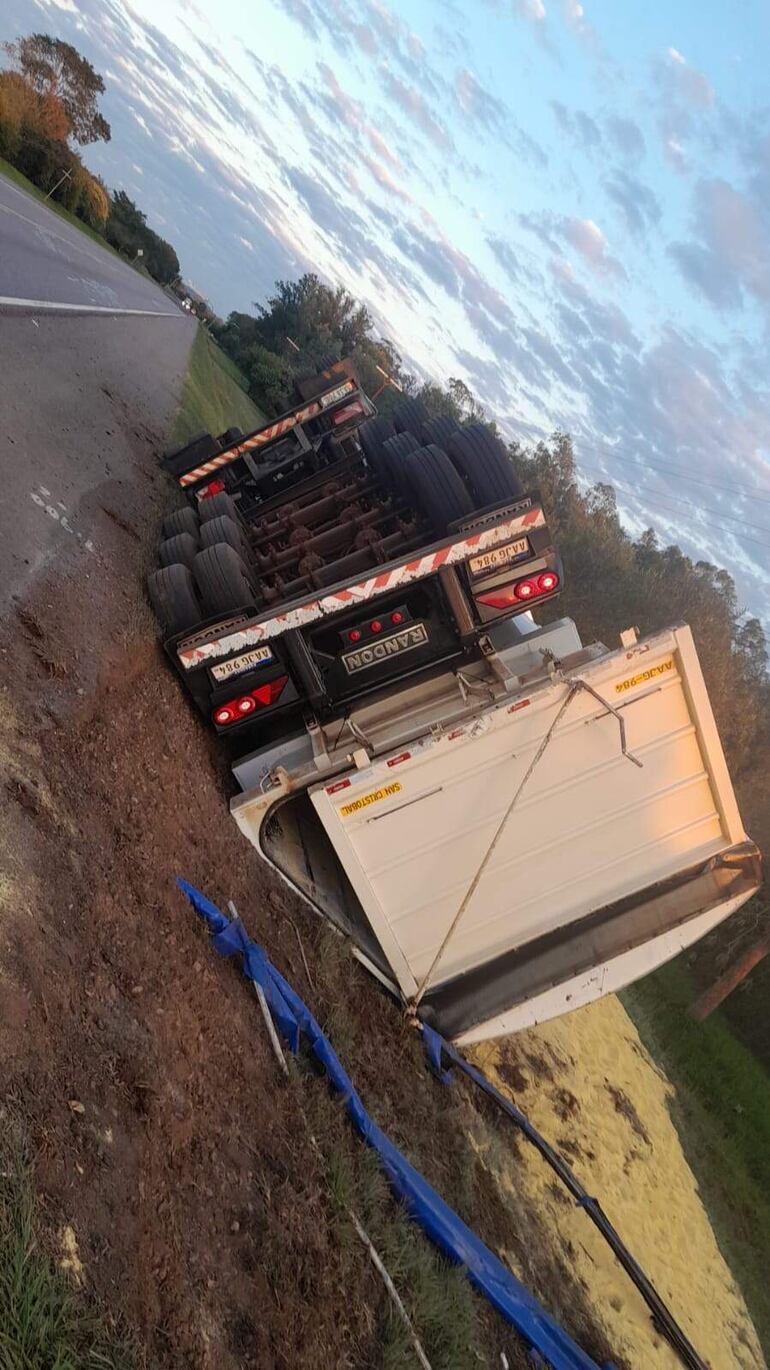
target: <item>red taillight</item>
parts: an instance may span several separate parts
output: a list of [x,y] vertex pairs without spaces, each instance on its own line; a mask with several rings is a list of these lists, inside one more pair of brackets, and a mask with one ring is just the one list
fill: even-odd
[[391,623],[394,625],[400,625],[403,621],[403,614],[397,611],[391,614]]
[[264,684],[249,693],[233,700],[215,710],[213,716],[214,722],[219,726],[227,726],[254,712],[259,708],[270,706],[279,698],[288,682],[288,676],[282,676]]
[[359,629],[353,629],[348,632],[348,637],[351,642],[358,642],[361,638],[362,634]]
[[223,480],[216,480],[209,483],[198,495],[199,500],[207,498],[224,491],[225,488]]
[[548,571],[536,577],[524,579],[508,585],[501,586],[475,596],[478,603],[496,609],[504,609],[512,607],[517,603],[523,603],[551,593],[558,588],[560,581],[557,573]]
[[382,624],[380,620],[375,620],[370,623],[370,630],[374,633],[379,633],[382,629]]

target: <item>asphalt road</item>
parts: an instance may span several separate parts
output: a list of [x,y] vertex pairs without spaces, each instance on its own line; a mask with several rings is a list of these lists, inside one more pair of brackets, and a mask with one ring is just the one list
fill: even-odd
[[8,308],[13,301],[36,302],[38,308],[48,305],[87,307],[99,310],[135,310],[169,314],[180,313],[173,301],[153,282],[149,281],[108,249],[103,248],[40,201],[0,174],[0,308]]

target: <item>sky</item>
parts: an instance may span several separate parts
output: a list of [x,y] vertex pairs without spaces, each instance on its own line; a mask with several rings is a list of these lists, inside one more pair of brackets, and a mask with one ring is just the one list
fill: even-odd
[[185,276],[222,315],[266,298],[274,281],[313,270],[368,303],[382,331],[423,376],[465,378],[507,435],[532,443],[561,427],[573,435],[581,478],[614,482],[624,523],[633,535],[650,526],[691,556],[728,567],[736,581],[739,604],[770,624],[770,93],[767,81],[770,15],[766,0],[680,0],[675,6],[643,0],[320,0],[2,0],[0,40],[43,29],[74,43],[105,77],[104,113],[112,125],[112,142],[85,148],[85,161],[112,187],[124,187],[177,249]]

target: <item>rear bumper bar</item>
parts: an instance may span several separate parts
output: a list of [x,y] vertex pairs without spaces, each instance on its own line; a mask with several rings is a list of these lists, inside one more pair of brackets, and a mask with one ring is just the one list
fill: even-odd
[[[607,967],[620,958],[678,928],[683,930],[682,946],[690,940],[686,935],[687,925],[724,906],[725,916],[754,894],[761,884],[761,855],[755,844],[748,840],[727,849],[708,860],[602,908],[579,921],[572,922],[442,984],[425,994],[419,1015],[448,1038],[472,1040],[474,1027],[505,1017],[506,1013],[560,986],[569,987],[569,983],[597,967]],[[578,1005],[566,1001],[562,1012]]]

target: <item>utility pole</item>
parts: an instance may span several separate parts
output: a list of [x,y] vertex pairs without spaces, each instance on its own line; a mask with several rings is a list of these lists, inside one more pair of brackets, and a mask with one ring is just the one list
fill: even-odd
[[46,200],[51,197],[58,188],[67,178],[71,178],[71,174],[70,170],[65,170],[53,187],[46,195],[44,198]]
[[380,394],[388,387],[393,388],[400,393],[403,393],[403,389],[393,377],[377,364],[375,364],[376,370],[385,379],[373,396],[370,397],[374,402]]
[[763,961],[770,952],[770,934],[766,934],[748,947],[739,958],[729,965],[727,969],[710,985],[705,989],[689,1008],[689,1015],[697,1022],[702,1022],[714,1012],[735,989],[744,982],[752,969]]

